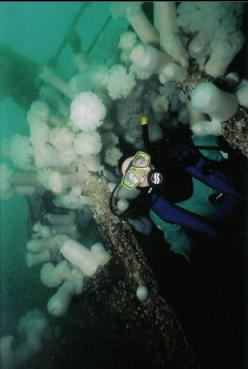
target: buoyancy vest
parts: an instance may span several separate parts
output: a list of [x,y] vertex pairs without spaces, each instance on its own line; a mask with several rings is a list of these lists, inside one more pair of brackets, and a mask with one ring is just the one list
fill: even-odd
[[[162,196],[151,189],[149,196],[151,209],[162,219],[168,222],[179,224],[188,228],[202,232],[212,237],[217,237],[217,232],[215,229],[214,223],[207,218],[193,213],[167,200],[165,196]],[[235,189],[231,183],[232,182],[230,177],[221,167],[213,169],[215,162],[202,156],[200,156],[196,163],[189,165],[184,168],[187,173],[211,187],[226,195],[226,205],[222,209],[237,205],[244,200],[244,196]]]
[[220,168],[214,168],[214,162],[211,160],[204,157],[200,157],[198,161],[197,161],[195,165],[190,165],[185,167],[185,170],[194,177],[208,185],[213,188],[221,192],[232,196],[239,199],[243,199],[245,197],[237,191],[231,184],[231,176],[222,169]]

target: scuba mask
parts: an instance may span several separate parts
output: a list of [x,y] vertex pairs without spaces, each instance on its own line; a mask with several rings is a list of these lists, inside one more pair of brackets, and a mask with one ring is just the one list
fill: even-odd
[[142,151],[138,151],[135,155],[128,166],[124,175],[121,181],[121,184],[127,189],[132,190],[136,188],[136,187],[140,185],[143,176],[145,176],[150,170],[149,166],[150,164],[150,155]]

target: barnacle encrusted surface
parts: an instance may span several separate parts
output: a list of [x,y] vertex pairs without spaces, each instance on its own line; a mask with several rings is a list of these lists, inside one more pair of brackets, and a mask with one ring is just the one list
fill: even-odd
[[248,110],[240,106],[239,107],[238,112],[229,120],[223,123],[222,128],[223,132],[222,133],[223,136],[232,148],[236,149],[238,148],[247,158],[248,156]]

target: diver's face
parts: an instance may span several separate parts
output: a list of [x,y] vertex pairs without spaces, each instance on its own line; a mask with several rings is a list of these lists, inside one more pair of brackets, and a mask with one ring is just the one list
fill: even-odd
[[[151,164],[149,166],[142,168],[136,168],[135,171],[136,176],[138,177],[139,183],[138,187],[148,187],[149,185],[147,180],[147,176],[148,174],[151,170],[153,168]],[[123,162],[121,170],[121,171],[124,176],[128,168],[134,157],[133,155],[132,157],[128,158]]]

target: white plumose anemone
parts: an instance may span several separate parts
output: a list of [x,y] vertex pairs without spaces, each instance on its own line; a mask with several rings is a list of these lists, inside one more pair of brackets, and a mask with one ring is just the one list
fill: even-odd
[[80,130],[87,131],[95,130],[97,128],[102,124],[104,119],[106,115],[106,107],[98,96],[92,92],[82,92],[81,94],[77,95],[74,99],[71,104],[70,111],[70,118],[72,123],[74,127]]
[[114,100],[125,98],[129,95],[136,84],[134,73],[130,72],[127,71],[127,70],[123,65],[119,64],[115,64],[110,68],[109,72],[109,76],[107,86],[108,93],[110,97]]
[[77,154],[81,156],[88,155],[94,155],[98,154],[101,150],[102,149],[102,145],[101,138],[98,132],[94,131],[91,131],[87,132],[82,132],[77,135],[74,139],[73,143],[73,147],[76,153]]

